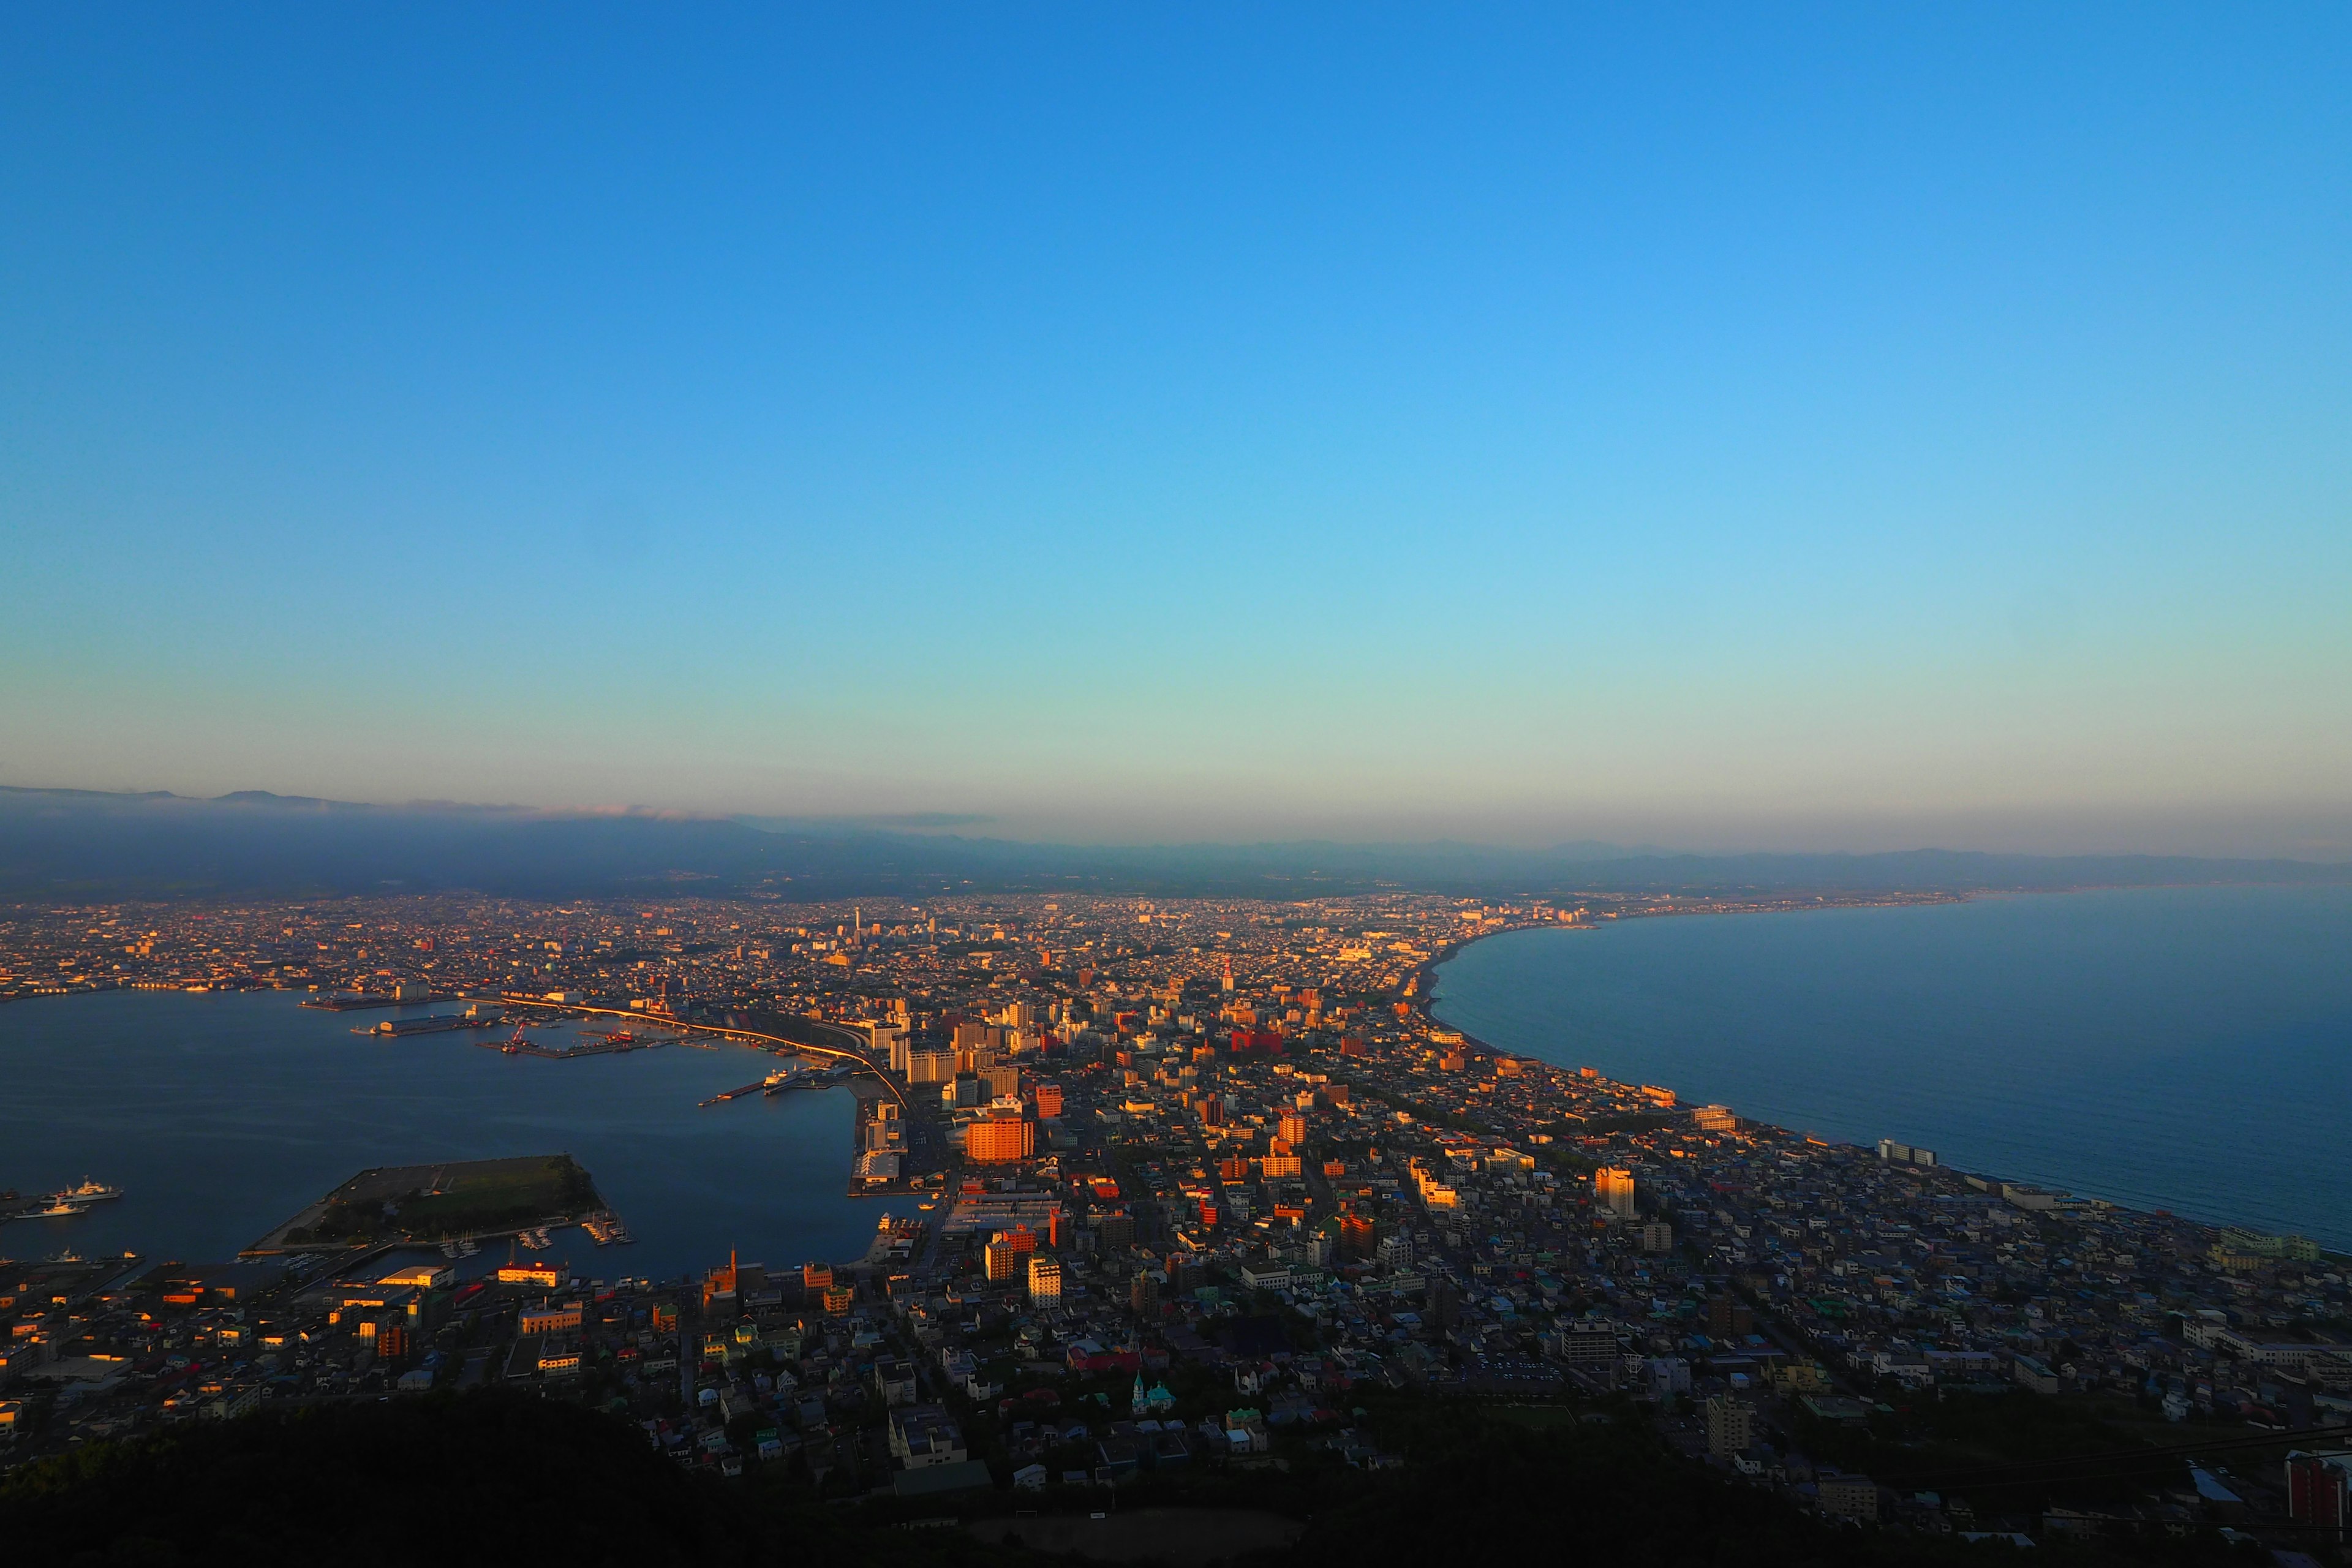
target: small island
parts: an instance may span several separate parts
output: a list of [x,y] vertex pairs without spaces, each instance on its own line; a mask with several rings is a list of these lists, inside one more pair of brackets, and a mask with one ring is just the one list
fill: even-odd
[[305,1251],[332,1251],[395,1243],[434,1244],[574,1222],[604,1207],[590,1175],[567,1153],[364,1169],[245,1250],[247,1257]]

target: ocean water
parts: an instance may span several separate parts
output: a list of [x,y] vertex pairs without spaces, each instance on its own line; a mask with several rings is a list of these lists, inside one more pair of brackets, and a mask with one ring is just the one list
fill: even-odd
[[1501,1049],[1675,1089],[1685,1103],[1724,1102],[1748,1117],[1867,1144],[1883,1136],[1932,1149],[1950,1166],[2216,1221],[2303,1234],[2352,1250],[2352,887],[2229,887],[1989,898],[1951,905],[1633,920],[1593,930],[1516,931],[1471,944],[1440,969],[1433,1013]]
[[555,1232],[559,1255],[587,1277],[675,1277],[724,1262],[730,1248],[775,1268],[863,1255],[882,1206],[847,1196],[854,1107],[847,1089],[803,1090],[698,1109],[698,1100],[765,1077],[776,1058],[742,1047],[667,1047],[559,1062],[483,1048],[477,1032],[436,1033],[387,1043],[351,1034],[390,1013],[303,1010],[295,994],[108,993],[28,1000],[0,1006],[0,1187],[37,1194],[93,1177],[127,1192],[79,1217],[0,1225],[0,1257],[43,1258],[69,1247],[86,1258],[126,1251],[188,1262],[224,1260],[362,1168],[563,1151],[574,1155],[627,1225],[635,1243],[598,1249],[577,1230]]

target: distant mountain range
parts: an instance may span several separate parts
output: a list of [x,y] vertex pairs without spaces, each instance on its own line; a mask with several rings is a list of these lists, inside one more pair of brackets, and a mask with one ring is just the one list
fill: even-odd
[[536,899],[772,894],[795,900],[968,892],[1080,890],[1159,896],[1287,896],[1398,889],[1477,896],[1662,892],[1727,893],[2047,890],[2078,887],[2236,882],[2301,883],[2352,881],[2352,865],[2143,856],[2039,857],[1927,849],[1874,854],[1696,855],[1579,841],[1530,850],[1462,843],[1350,844],[1318,841],[1113,847],[1056,845],[798,819],[724,819],[645,811],[568,812],[435,803],[380,806],[245,791],[215,798],[0,787],[0,900],[407,893],[459,889]]

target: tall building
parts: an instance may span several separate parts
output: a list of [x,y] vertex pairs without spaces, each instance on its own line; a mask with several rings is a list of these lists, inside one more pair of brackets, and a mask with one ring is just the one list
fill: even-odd
[[1130,1279],[1129,1300],[1130,1310],[1139,1318],[1151,1320],[1159,1317],[1160,1299],[1159,1279],[1150,1270],[1139,1270]]
[[1604,1166],[1596,1171],[1594,1177],[1595,1202],[1622,1216],[1630,1217],[1635,1213],[1635,1182],[1631,1171],[1624,1168]]
[[1728,1458],[1746,1452],[1755,1442],[1755,1413],[1752,1406],[1727,1394],[1717,1394],[1706,1400],[1705,1405],[1705,1421],[1709,1453],[1715,1457]]
[[2290,1520],[2314,1531],[2314,1538],[2322,1542],[2342,1542],[2352,1523],[2352,1453],[2293,1451],[2285,1458]]
[[1707,1105],[1697,1109],[1693,1112],[1695,1124],[1702,1131],[1719,1132],[1729,1132],[1737,1130],[1737,1117],[1727,1107],[1720,1105]]
[[1277,1135],[1294,1149],[1303,1146],[1307,1141],[1307,1133],[1306,1119],[1299,1111],[1285,1111],[1279,1118]]
[[1027,1280],[1030,1298],[1033,1303],[1042,1306],[1059,1304],[1062,1289],[1062,1268],[1057,1259],[1045,1254],[1035,1254],[1030,1257],[1027,1266]]
[[991,1115],[967,1124],[965,1135],[965,1157],[973,1163],[1011,1163],[1026,1160],[1034,1154],[1034,1123],[1018,1115]]
[[1042,1118],[1053,1118],[1061,1116],[1064,1107],[1064,1092],[1060,1083],[1041,1081],[1034,1085],[1034,1095],[1037,1114]]

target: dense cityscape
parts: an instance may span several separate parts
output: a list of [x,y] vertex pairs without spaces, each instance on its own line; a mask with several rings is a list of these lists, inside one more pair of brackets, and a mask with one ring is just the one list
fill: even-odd
[[[446,1030],[558,1056],[690,1039],[773,1053],[770,1089],[807,1077],[856,1096],[842,1180],[874,1203],[875,1241],[859,1258],[719,1258],[691,1279],[629,1278],[626,1234],[580,1171],[552,1167],[528,1215],[463,1204],[465,1174],[338,1191],[233,1259],[17,1258],[0,1269],[0,1464],[256,1407],[509,1385],[625,1414],[661,1452],[725,1478],[781,1471],[824,1496],[987,1514],[999,1498],[1084,1510],[1122,1491],[1319,1464],[1373,1473],[1423,1462],[1387,1411],[1398,1401],[1465,1400],[1548,1419],[1640,1420],[1691,1461],[1822,1519],[1886,1533],[2016,1540],[2207,1531],[2310,1552],[2343,1524],[2352,1416],[2352,1315],[2342,1259],[2304,1238],[2228,1229],[1950,1168],[1894,1130],[1874,1148],[1812,1138],[1578,1066],[1499,1053],[1425,1011],[1434,966],[1462,942],[1505,931],[1813,902],[1643,899],[1486,901],[1405,894],[1286,902],[1007,896],[803,906],[776,900],[531,905],[448,898],[16,910],[0,921],[0,993],[33,1007],[95,989],[289,990],[381,1033],[380,1050],[432,1049]],[[611,1246],[609,1276],[584,1279],[531,1248],[572,1224]],[[2119,1471],[2034,1468],[2071,1439],[2151,1457]],[[104,1188],[7,1196],[26,1215],[110,1201]],[[593,1021],[590,1047],[534,1044],[559,1019]]]

